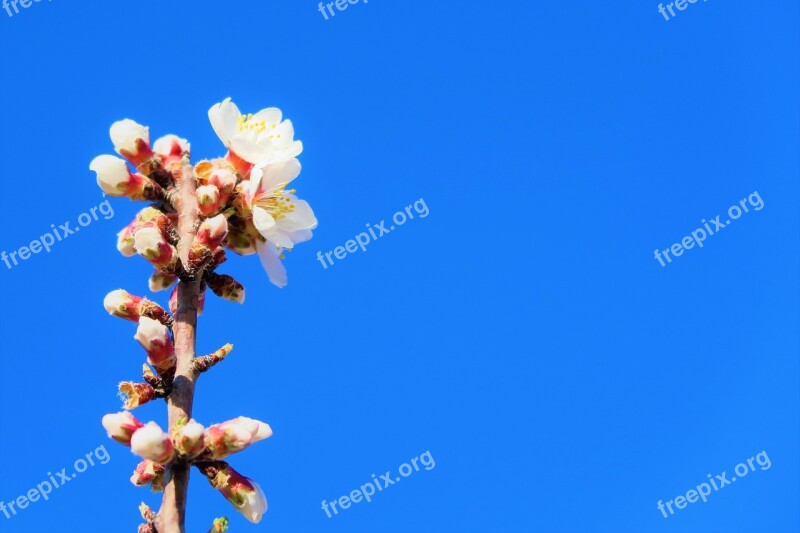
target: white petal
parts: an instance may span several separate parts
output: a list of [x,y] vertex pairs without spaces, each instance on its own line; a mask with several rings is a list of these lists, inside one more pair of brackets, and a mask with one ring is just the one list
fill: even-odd
[[241,115],[237,106],[232,102],[230,98],[227,98],[221,103],[216,104],[210,108],[208,115],[215,132],[223,143],[230,148],[231,140],[236,133],[238,121]]
[[259,243],[257,252],[262,265],[272,283],[281,288],[287,286],[287,276],[286,271],[279,257],[279,252],[276,247],[268,243]]
[[275,227],[276,223],[273,217],[264,209],[260,207],[255,207],[253,210],[253,221],[256,228],[262,235],[266,237],[266,233],[273,229]]
[[287,231],[292,231],[314,229],[317,227],[317,220],[308,202],[298,199],[292,195],[287,195],[295,205],[294,210],[287,214],[280,220],[279,224],[282,230]]

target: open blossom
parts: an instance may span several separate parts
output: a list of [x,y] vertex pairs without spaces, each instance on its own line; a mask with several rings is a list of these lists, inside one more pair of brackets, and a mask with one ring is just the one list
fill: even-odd
[[160,371],[164,371],[174,366],[175,362],[175,354],[173,342],[168,329],[162,323],[143,316],[139,321],[139,326],[134,337],[148,353],[149,362]]
[[256,524],[260,522],[263,515],[268,509],[267,500],[260,486],[252,480],[243,476],[224,462],[215,462],[200,467],[208,479],[212,486],[216,489],[250,522]]
[[124,411],[119,413],[105,415],[102,420],[102,425],[106,430],[110,438],[124,445],[131,446],[131,438],[136,431],[144,426],[141,422],[134,417],[130,412]]
[[137,430],[133,435],[131,439],[131,448],[133,452],[142,457],[156,463],[163,464],[167,463],[175,456],[175,451],[170,437],[154,422],[150,422],[143,427]]
[[210,426],[205,432],[205,444],[206,448],[214,459],[221,459],[229,455],[243,450],[251,445],[272,435],[272,430],[268,424],[245,417],[240,417],[228,421]]
[[279,161],[295,157],[302,152],[302,142],[294,140],[294,131],[291,121],[282,119],[282,112],[277,108],[264,109],[255,114],[244,115],[228,97],[221,103],[215,104],[208,112],[213,129],[227,148],[237,156],[250,164]]
[[150,146],[149,129],[129,119],[124,119],[113,124],[110,129],[110,135],[116,151],[135,166],[137,167],[153,158],[154,154]]

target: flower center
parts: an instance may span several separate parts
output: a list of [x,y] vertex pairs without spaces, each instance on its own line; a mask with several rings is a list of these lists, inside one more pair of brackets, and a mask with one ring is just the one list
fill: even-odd
[[275,221],[283,219],[296,208],[296,205],[290,197],[285,195],[297,193],[295,189],[283,191],[286,183],[279,184],[263,196],[257,199],[253,204],[264,209],[272,216]]
[[240,115],[237,126],[240,132],[251,131],[258,133],[264,132],[267,127],[265,120],[259,120],[257,121],[253,120],[253,114],[247,115]]

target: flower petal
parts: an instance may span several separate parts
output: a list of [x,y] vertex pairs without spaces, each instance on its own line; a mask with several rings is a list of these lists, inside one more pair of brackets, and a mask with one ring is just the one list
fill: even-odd
[[278,287],[282,288],[286,286],[288,281],[286,271],[279,257],[279,250],[272,244],[266,242],[264,243],[259,243],[257,252],[262,265],[272,283]]

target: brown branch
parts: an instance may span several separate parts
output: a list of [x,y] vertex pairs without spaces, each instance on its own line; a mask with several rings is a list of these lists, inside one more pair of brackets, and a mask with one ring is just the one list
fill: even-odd
[[[200,281],[183,272],[178,285],[178,307],[173,328],[177,361],[176,371],[168,401],[169,432],[181,418],[191,419],[196,375],[193,364],[195,358],[197,314],[200,289]],[[157,523],[159,533],[184,533],[186,504],[189,476],[189,464],[181,461],[174,461],[168,468],[166,485]],[[196,178],[187,153],[184,157],[180,175],[176,179],[178,191],[175,201],[178,215],[178,253],[183,265],[187,264],[188,252],[194,238],[199,218],[196,194]]]

